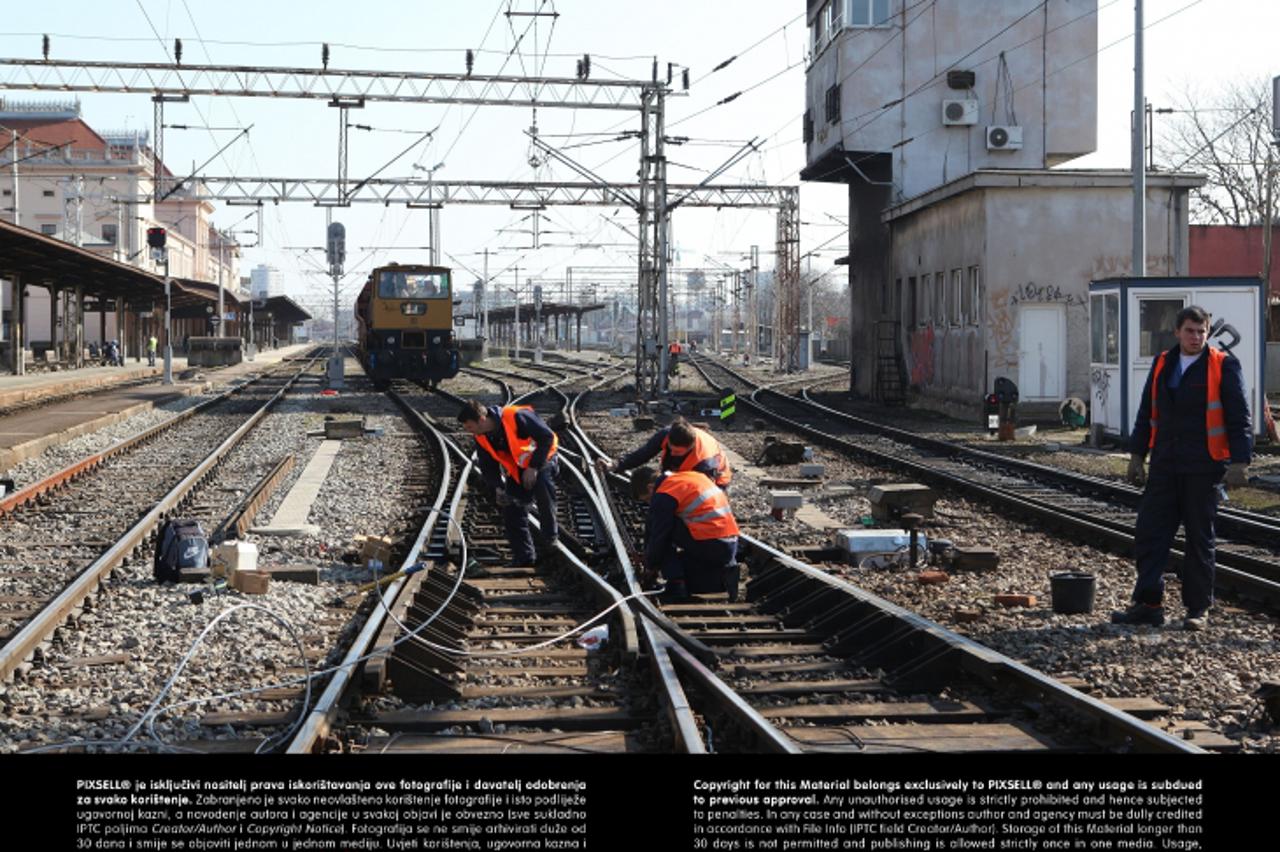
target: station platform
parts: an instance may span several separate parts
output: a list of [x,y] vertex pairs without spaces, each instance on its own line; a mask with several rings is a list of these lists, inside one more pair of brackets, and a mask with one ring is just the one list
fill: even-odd
[[[298,344],[257,353],[254,360],[219,368],[189,368],[184,357],[173,358],[174,385],[161,384],[162,367],[128,364],[124,367],[92,367],[17,377],[0,375],[0,409],[18,403],[48,399],[46,403],[0,417],[0,474],[50,447],[69,441],[182,397],[200,393],[309,350],[313,344]],[[58,401],[60,397],[86,392],[93,394]]]

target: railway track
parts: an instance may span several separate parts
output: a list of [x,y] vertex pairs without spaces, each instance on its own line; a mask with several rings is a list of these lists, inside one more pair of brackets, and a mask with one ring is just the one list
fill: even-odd
[[[1198,747],[1156,729],[1127,711],[1152,715],[1168,710],[1148,700],[1105,703],[830,575],[827,570],[793,559],[750,535],[742,535],[740,556],[749,578],[738,602],[724,594],[698,595],[689,603],[655,606],[647,598],[636,604],[639,618],[660,628],[668,639],[653,647],[679,673],[699,722],[698,735],[703,749],[732,752],[918,752],[979,753],[1123,750],[1166,752],[1200,751]],[[624,480],[599,481],[616,518],[610,529],[617,552],[629,557],[621,583],[631,590],[637,583],[630,561],[642,536],[644,507],[613,488]],[[584,436],[588,457],[601,455]]]
[[9,678],[26,663],[59,625],[80,612],[102,580],[140,549],[165,518],[187,506],[191,495],[297,380],[301,372],[289,378],[270,374],[219,396],[162,424],[81,461],[0,501],[0,524],[5,542],[2,573],[6,599],[0,614],[0,677]]
[[[739,406],[824,444],[881,467],[905,472],[916,480],[976,496],[1003,509],[1035,518],[1040,525],[1122,550],[1131,549],[1137,495],[1134,490],[1105,481],[943,441],[859,418],[814,402],[754,384],[727,367],[703,358],[695,362],[710,384],[752,388],[738,398]],[[1216,586],[1221,590],[1276,611],[1280,606],[1280,519],[1227,509],[1223,514],[1221,528],[1230,537],[1218,539]],[[1176,544],[1171,558],[1179,565],[1184,555]]]

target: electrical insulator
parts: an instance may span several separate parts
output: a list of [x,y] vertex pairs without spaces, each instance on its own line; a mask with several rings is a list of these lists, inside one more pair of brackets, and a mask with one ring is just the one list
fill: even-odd
[[591,70],[591,63],[589,54],[584,54],[582,62],[582,73],[581,75],[584,80],[589,78]]
[[473,50],[467,48],[465,56],[466,72],[469,77],[472,73],[474,64],[474,55]]
[[685,68],[682,72],[682,82],[683,90],[688,91],[690,83],[689,69]]
[[42,40],[43,59],[48,60],[50,51],[50,39],[48,35],[44,33]]
[[329,63],[330,53],[329,45],[326,43],[322,43],[322,66],[326,71]]
[[147,229],[147,240],[148,246],[152,248],[163,249],[166,244],[166,229],[161,227],[152,227]]
[[175,46],[174,50],[175,60],[175,64],[181,65],[182,55],[182,43],[180,38],[175,38]]
[[673,63],[668,62],[667,65],[667,85],[671,84],[673,77]]

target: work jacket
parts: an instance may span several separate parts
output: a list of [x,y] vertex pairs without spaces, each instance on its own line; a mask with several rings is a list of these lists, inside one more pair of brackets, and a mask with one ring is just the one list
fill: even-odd
[[[488,415],[498,420],[499,428],[493,432],[474,436],[476,441],[492,460],[502,467],[514,482],[519,483],[522,471],[529,468],[539,469],[558,451],[558,437],[534,412],[531,406],[506,406],[501,409],[493,408],[488,409]],[[482,472],[488,482],[491,473],[496,477],[496,469],[493,464],[486,465],[482,457]],[[496,487],[496,482],[488,483]]]
[[728,497],[702,474],[694,472],[678,472],[661,475],[656,485],[647,520],[645,555],[646,563],[651,566],[661,565],[673,543],[685,547],[695,543],[718,539],[736,539],[740,531],[729,505]]
[[1157,357],[1147,378],[1130,441],[1130,452],[1144,457],[1149,452],[1152,466],[1165,466],[1177,473],[1210,473],[1223,471],[1228,462],[1248,463],[1251,459],[1252,441],[1249,406],[1245,394],[1241,363],[1233,355],[1208,344],[1199,357],[1179,376],[1180,348],[1176,346]]
[[694,471],[702,473],[723,488],[728,486],[732,479],[732,472],[726,456],[718,441],[705,430],[694,428],[695,444],[683,457],[672,456],[668,450],[669,426],[657,432],[640,448],[619,460],[617,470],[626,471],[644,464],[661,453],[660,466],[662,470],[683,472]]

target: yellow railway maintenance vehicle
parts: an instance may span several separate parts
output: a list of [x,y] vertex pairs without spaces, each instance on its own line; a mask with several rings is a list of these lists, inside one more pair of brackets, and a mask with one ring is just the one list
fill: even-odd
[[459,355],[453,328],[452,276],[449,267],[390,264],[373,270],[356,300],[355,311],[361,360],[368,375],[379,383],[398,378],[436,382],[455,376],[459,368]]

